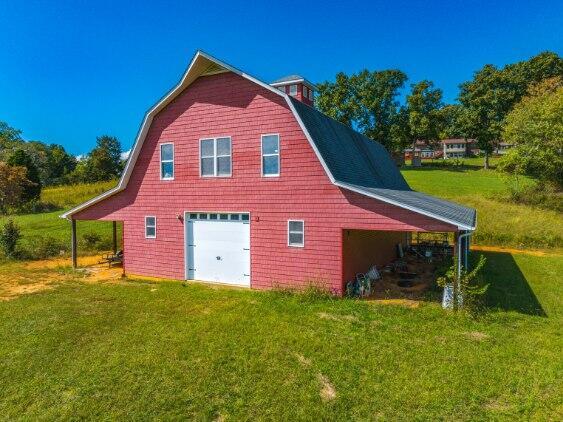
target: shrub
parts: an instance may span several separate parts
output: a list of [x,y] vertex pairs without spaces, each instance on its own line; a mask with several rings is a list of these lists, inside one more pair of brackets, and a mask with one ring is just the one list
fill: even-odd
[[21,233],[18,225],[10,219],[4,225],[0,231],[0,245],[4,253],[7,257],[11,258],[15,257],[17,243],[21,237]]
[[[461,292],[463,300],[463,307],[471,313],[479,311],[481,306],[482,300],[488,288],[488,284],[485,284],[484,280],[480,273],[486,263],[486,259],[483,255],[479,255],[479,259],[470,271],[462,266],[461,269],[461,275],[459,281],[459,288]],[[455,286],[458,284],[457,269],[457,259],[453,259],[453,264],[438,271],[439,276],[436,281],[439,286],[443,288],[449,285]],[[454,299],[454,308],[458,308],[457,307]]]
[[83,236],[84,245],[89,249],[94,249],[99,242],[101,241],[101,237],[99,234],[92,232],[88,233],[85,233]]
[[37,236],[24,252],[26,258],[31,259],[44,259],[56,256],[58,256],[67,252],[69,248],[67,244],[57,239],[50,236]]
[[549,183],[540,183],[532,185],[522,186],[515,178],[517,182],[508,184],[508,198],[511,202],[539,207],[540,208],[563,212],[563,195],[556,185]]

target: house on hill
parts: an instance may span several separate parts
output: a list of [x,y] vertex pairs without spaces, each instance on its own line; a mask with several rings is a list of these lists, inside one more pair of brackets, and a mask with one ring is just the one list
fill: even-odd
[[281,286],[299,287],[315,281],[336,294],[343,294],[346,282],[375,264],[382,265],[396,258],[397,244],[406,244],[412,232],[451,232],[463,240],[456,249],[463,259],[468,249],[467,237],[476,227],[476,210],[411,190],[383,146],[313,108],[315,85],[296,75],[267,84],[199,50],[177,85],[149,110],[145,116],[121,179],[116,187],[64,213],[62,217],[71,220],[73,231],[73,261],[76,265],[76,220],[118,221],[123,224],[124,271],[131,274],[224,283],[261,289]]

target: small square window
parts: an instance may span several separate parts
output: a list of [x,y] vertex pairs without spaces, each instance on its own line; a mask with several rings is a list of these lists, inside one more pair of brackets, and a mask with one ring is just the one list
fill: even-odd
[[197,219],[197,214],[191,213],[189,216],[190,219]]
[[217,214],[209,214],[209,218],[212,220],[217,220],[218,216]]
[[156,238],[156,217],[152,216],[146,216],[145,219],[145,238]]
[[228,220],[228,214],[220,214],[220,220]]
[[208,216],[206,215],[208,214],[202,213],[199,214],[199,219],[207,219]]
[[289,94],[293,96],[296,96],[297,94],[297,85],[290,85],[290,87]]
[[304,247],[304,221],[296,220],[288,220],[288,246],[297,247]]
[[239,220],[239,214],[231,214],[230,217],[231,220]]
[[242,214],[241,217],[242,220],[245,221],[249,221],[249,214]]

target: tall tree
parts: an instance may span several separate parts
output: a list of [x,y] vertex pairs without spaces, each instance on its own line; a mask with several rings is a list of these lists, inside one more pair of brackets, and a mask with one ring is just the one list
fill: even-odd
[[21,205],[24,191],[30,184],[30,183],[26,176],[28,170],[24,167],[18,166],[12,166],[0,161],[0,212],[6,212],[8,207],[15,207]]
[[532,86],[529,91],[529,95],[522,99],[507,116],[503,134],[505,140],[514,144],[514,146],[501,161],[500,167],[511,172],[529,174],[543,181],[555,183],[560,190],[563,186],[563,78],[550,78]]
[[402,108],[403,120],[403,124],[408,125],[401,132],[406,136],[405,143],[411,143],[414,151],[416,140],[422,140],[434,142],[439,140],[442,126],[442,115],[440,111],[442,107],[442,91],[434,87],[433,82],[424,80],[416,84],[411,85],[411,92],[406,98],[406,107]]
[[88,181],[104,181],[113,179],[120,176],[122,170],[121,151],[121,147],[117,138],[112,136],[104,135],[97,138],[96,146],[87,157],[85,164],[85,174]]
[[77,161],[75,157],[67,153],[62,145],[52,144],[48,147],[47,165],[48,173],[46,182],[49,184],[53,184],[60,183],[62,179],[73,171],[76,167]]
[[22,201],[27,202],[33,200],[39,200],[42,186],[38,170],[30,156],[22,149],[17,149],[9,158],[7,162],[8,165],[18,167],[22,167],[26,168],[26,178],[30,183],[26,185],[22,193]]
[[399,106],[398,98],[399,92],[407,79],[406,75],[399,70],[370,71],[366,70],[349,76],[339,72],[334,83],[327,82],[320,84],[316,102],[317,107],[326,114],[345,124],[357,129],[368,137],[381,143],[391,150],[399,150],[398,146],[394,144],[393,127],[398,116]]
[[505,118],[515,104],[521,100],[530,85],[550,77],[563,76],[563,60],[556,53],[544,52],[526,61],[509,65],[500,70],[492,65],[488,64],[474,74],[473,80],[461,84],[460,89],[459,101],[463,108],[459,121],[465,133],[477,140],[479,148],[485,153],[484,167],[488,169],[489,157],[497,143],[500,142]]
[[21,136],[21,131],[17,129],[13,128],[6,123],[0,120],[0,159],[4,156],[5,151],[11,149],[17,144],[23,143]]

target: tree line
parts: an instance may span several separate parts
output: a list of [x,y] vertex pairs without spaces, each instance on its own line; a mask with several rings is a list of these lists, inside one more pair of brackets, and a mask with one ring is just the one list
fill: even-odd
[[[317,107],[323,112],[335,119],[358,130],[368,137],[381,142],[390,152],[399,152],[419,140],[434,142],[446,138],[458,138],[475,139],[480,150],[484,156],[484,167],[488,168],[490,155],[502,140],[516,145],[505,160],[510,163],[505,169],[527,173],[556,182],[561,186],[561,177],[563,142],[562,130],[561,89],[563,74],[563,59],[553,52],[544,52],[527,60],[507,65],[501,68],[488,64],[475,72],[472,79],[460,84],[457,100],[454,104],[444,104],[441,90],[435,87],[432,81],[425,80],[412,84],[404,101],[400,102],[400,94],[408,79],[405,73],[397,69],[378,71],[363,71],[353,74],[337,73],[335,80],[318,84]],[[550,170],[544,171],[544,166],[549,166]]]
[[121,155],[121,145],[116,137],[105,135],[97,137],[95,146],[90,153],[79,159],[66,151],[63,146],[55,144],[48,144],[38,141],[26,141],[22,139],[20,130],[13,128],[4,122],[0,121],[0,212],[16,209],[39,201],[42,187],[52,185],[85,183],[111,180],[120,176],[124,165]]

